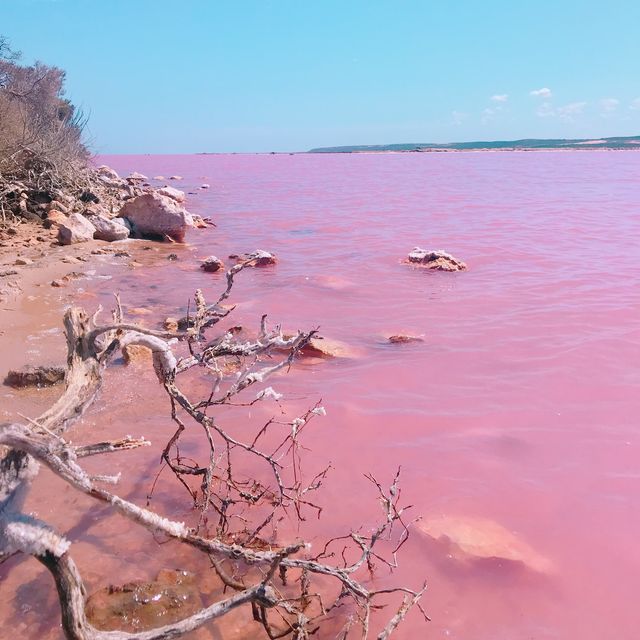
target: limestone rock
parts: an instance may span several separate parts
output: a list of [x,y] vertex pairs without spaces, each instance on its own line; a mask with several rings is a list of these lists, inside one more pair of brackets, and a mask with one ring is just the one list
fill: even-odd
[[129,237],[130,232],[125,223],[123,218],[115,218],[111,219],[98,215],[94,215],[87,218],[95,228],[94,238],[109,242],[123,240]]
[[18,388],[29,387],[38,387],[55,385],[63,381],[65,376],[65,370],[63,367],[51,366],[27,366],[20,370],[10,370],[7,375],[4,382],[7,385]]
[[417,247],[407,255],[407,262],[411,264],[433,270],[448,271],[460,271],[468,269],[466,264],[445,251],[439,250],[425,250]]
[[171,317],[167,317],[164,321],[164,327],[167,331],[174,332],[178,330],[179,326],[179,321],[177,318]]
[[85,242],[92,240],[96,229],[88,220],[78,213],[73,212],[61,223],[59,223],[58,232],[58,240],[60,244],[67,245]]
[[200,266],[200,268],[206,272],[215,272],[220,270],[224,268],[224,263],[220,259],[215,256],[210,256],[204,260]]
[[143,237],[162,238],[168,237],[178,242],[183,242],[187,227],[193,226],[192,217],[179,203],[172,199],[155,192],[138,196],[126,202],[120,211],[118,217],[125,218],[129,221],[135,234]]
[[165,186],[157,189],[157,193],[168,197],[174,200],[179,203],[183,203],[185,201],[186,197],[185,193],[182,191],[173,187]]
[[111,180],[118,180],[119,176],[117,172],[108,166],[106,165],[100,165],[96,170],[97,174],[101,177],[107,178]]
[[539,553],[523,540],[500,524],[490,519],[467,517],[457,517],[444,515],[420,521],[416,526],[420,531],[441,544],[446,545],[448,553],[452,551],[451,555],[461,561],[472,559],[497,559],[521,564],[534,571],[547,574],[553,571],[553,566],[550,560]]

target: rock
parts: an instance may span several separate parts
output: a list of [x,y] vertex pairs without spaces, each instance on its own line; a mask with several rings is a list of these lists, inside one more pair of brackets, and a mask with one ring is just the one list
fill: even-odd
[[202,183],[204,184],[200,185],[200,189],[209,189],[210,187],[210,185],[206,183]]
[[171,180],[179,181],[183,179],[182,176],[177,175],[173,175],[168,178]]
[[130,233],[129,229],[122,218],[117,218],[109,219],[99,215],[94,215],[87,218],[95,228],[94,238],[109,242],[123,240],[129,237]]
[[206,228],[209,226],[207,223],[201,216],[192,214],[192,216],[194,227],[199,228]]
[[135,307],[137,308],[133,308],[127,309],[127,313],[134,315],[148,315],[152,314],[152,311],[146,308],[140,307]]
[[15,260],[14,264],[17,266],[24,266],[33,264],[33,260],[32,260],[28,258],[20,257]]
[[49,212],[54,211],[58,211],[64,214],[69,214],[69,208],[57,200],[52,200],[47,206],[47,211]]
[[63,381],[65,376],[65,368],[56,366],[27,366],[20,370],[10,370],[7,375],[4,381],[5,384],[16,388],[49,386],[57,384]]
[[220,270],[224,268],[224,263],[220,259],[215,256],[210,256],[204,260],[200,266],[200,268],[206,272],[215,272]]
[[168,331],[174,332],[178,330],[179,326],[179,322],[177,318],[169,317],[167,317],[164,321],[164,328]]
[[50,222],[50,226],[54,224],[63,224],[68,220],[68,216],[63,212],[59,210],[53,209],[48,212],[46,220]]
[[125,178],[127,181],[134,184],[138,182],[144,182],[148,180],[147,176],[144,175],[138,172],[134,172]]
[[393,344],[403,343],[420,342],[424,342],[424,339],[418,336],[409,335],[401,334],[395,334],[397,335],[392,335],[388,337],[388,341]]
[[118,180],[119,176],[117,172],[108,166],[106,165],[101,165],[96,169],[96,173],[100,176],[113,180]]
[[202,608],[202,601],[194,575],[184,571],[161,570],[154,581],[144,582],[130,582],[120,586],[111,585],[92,594],[87,600],[85,609],[88,620],[96,628],[105,631],[121,630],[127,632],[138,632],[174,623],[195,613]]
[[126,218],[130,223],[135,234],[143,237],[164,238],[168,237],[178,242],[183,242],[187,227],[193,226],[191,215],[177,202],[156,192],[144,194],[127,201],[120,211],[118,217]]
[[172,253],[167,256],[167,260],[171,261],[175,261],[178,260],[178,255],[174,253]]
[[58,242],[63,245],[67,245],[84,242],[92,240],[96,229],[86,218],[77,213],[73,212],[67,218],[64,222],[59,224],[58,231]]
[[147,347],[140,345],[129,344],[124,346],[122,350],[124,361],[126,365],[148,362],[152,361],[152,351]]
[[165,180],[165,177],[160,175],[158,176],[154,176],[152,180],[161,181]]
[[246,262],[247,266],[258,267],[277,264],[277,257],[272,253],[258,249],[250,254],[242,254],[244,255],[233,254],[229,255],[229,259],[234,259],[241,262]]
[[553,571],[553,565],[550,560],[537,552],[527,543],[498,523],[489,519],[466,517],[440,516],[418,522],[416,526],[423,533],[446,547],[446,552],[459,560],[480,559],[497,559],[521,564],[534,571],[547,574]]
[[314,337],[309,342],[301,351],[302,356],[308,356],[328,358],[338,358],[353,357],[354,354],[351,348],[346,344],[336,340],[318,337]]
[[407,262],[411,264],[427,268],[432,270],[449,271],[460,271],[468,269],[466,264],[442,250],[424,250],[416,247],[413,251],[408,254]]
[[157,193],[168,197],[174,200],[179,203],[183,203],[185,201],[186,197],[185,193],[178,189],[168,186],[164,186],[164,187],[157,189]]
[[57,288],[61,288],[66,286],[65,282],[63,280],[59,279],[58,280],[54,280],[51,282],[51,286]]

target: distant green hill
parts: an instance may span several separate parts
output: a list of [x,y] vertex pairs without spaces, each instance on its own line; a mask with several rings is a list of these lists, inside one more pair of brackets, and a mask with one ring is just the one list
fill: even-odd
[[618,149],[627,149],[640,150],[640,136],[632,136],[628,137],[617,137],[590,139],[526,139],[511,141],[485,141],[445,143],[441,144],[433,143],[415,143],[327,147],[311,149],[308,153],[346,153],[394,151],[405,152],[431,152],[489,150],[531,150],[554,149]]

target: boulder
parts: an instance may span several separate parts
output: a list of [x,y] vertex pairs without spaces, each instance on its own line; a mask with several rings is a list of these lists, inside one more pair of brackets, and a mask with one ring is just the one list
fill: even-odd
[[183,242],[187,227],[193,226],[192,217],[178,202],[168,197],[152,191],[136,197],[126,202],[120,211],[117,217],[126,218],[130,223],[134,233],[138,236],[163,239],[168,237],[178,242]]
[[49,386],[57,384],[63,381],[65,376],[65,368],[56,366],[27,366],[20,370],[10,370],[7,375],[4,381],[5,384],[16,388]]
[[460,271],[468,269],[466,264],[445,251],[439,250],[425,250],[417,247],[407,255],[407,263],[433,270],[446,271]]
[[210,187],[210,185],[206,183],[202,183],[204,184],[200,185],[200,189],[209,189]]
[[133,183],[144,182],[148,180],[147,176],[144,175],[138,172],[134,172],[125,178],[129,183]]
[[174,200],[179,203],[183,203],[185,201],[186,197],[185,193],[178,189],[166,185],[158,189],[157,188],[157,193],[168,197]]
[[443,546],[447,556],[461,561],[468,560],[485,560],[494,559],[520,564],[536,572],[548,574],[554,569],[550,560],[539,553],[519,537],[495,521],[483,518],[442,516],[421,520],[416,526],[419,530]]
[[224,263],[220,259],[215,256],[210,256],[204,260],[200,266],[200,268],[206,272],[215,272],[220,270],[224,268]]
[[123,585],[111,585],[92,594],[87,600],[85,609],[88,620],[96,628],[105,631],[139,632],[174,623],[195,613],[203,607],[202,601],[195,576],[185,571],[161,570],[154,581],[129,582]]
[[231,254],[228,258],[234,259],[240,262],[246,262],[247,266],[258,267],[273,265],[278,262],[276,255],[266,251],[258,249],[252,253],[240,255],[236,254]]
[[168,178],[171,180],[179,181],[183,179],[182,176],[177,175],[173,175]]
[[153,180],[158,181],[164,181],[165,179],[165,177],[161,175],[158,175],[153,177]]
[[58,228],[58,242],[62,245],[67,245],[85,242],[93,239],[96,229],[91,222],[78,213],[72,212],[64,221],[59,223]]
[[350,358],[356,355],[354,350],[348,345],[337,340],[320,337],[314,337],[309,342],[300,352],[302,356],[326,358]]
[[129,229],[126,225],[124,219],[120,218],[109,219],[99,215],[95,215],[86,217],[96,229],[93,238],[109,242],[123,240],[129,237],[130,233]]

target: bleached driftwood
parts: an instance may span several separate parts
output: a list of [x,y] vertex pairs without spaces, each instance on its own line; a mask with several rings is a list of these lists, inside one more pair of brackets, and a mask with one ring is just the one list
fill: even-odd
[[[395,614],[377,636],[382,640],[390,636],[412,606],[418,605],[424,589],[369,590],[355,575],[361,568],[372,570],[373,560],[381,560],[391,567],[397,566],[395,554],[409,535],[399,503],[398,475],[386,492],[373,476],[368,479],[377,487],[384,514],[383,522],[366,535],[356,532],[328,541],[320,553],[312,557],[303,542],[266,550],[258,544],[260,532],[273,520],[278,510],[292,508],[301,520],[304,506],[319,509],[309,499],[309,494],[320,487],[328,468],[317,474],[308,484],[301,481],[298,439],[308,422],[325,411],[319,404],[288,424],[290,430],[274,451],[260,449],[261,439],[276,420],[269,421],[249,443],[231,435],[207,413],[208,409],[227,404],[244,406],[281,396],[270,387],[261,389],[250,401],[238,397],[249,388],[289,365],[316,332],[300,332],[292,338],[285,338],[279,328],[269,331],[264,316],[256,339],[240,340],[231,330],[209,341],[205,332],[230,312],[219,304],[229,296],[235,275],[245,266],[243,262],[227,273],[227,288],[214,305],[207,306],[200,290],[195,294],[195,313],[182,333],[172,334],[148,330],[124,321],[119,299],[110,324],[98,325],[98,314],[89,317],[82,309],[70,308],[64,319],[68,351],[65,392],[51,408],[33,421],[0,425],[0,560],[17,551],[36,557],[52,574],[58,591],[64,632],[72,640],[175,638],[242,605],[251,603],[253,618],[263,625],[267,637],[308,638],[327,614],[349,598],[356,606],[356,616],[349,619],[341,637],[346,638],[352,628],[359,627],[362,639],[369,636],[370,614],[377,597],[399,592],[405,596]],[[234,595],[205,608],[179,622],[153,630],[135,633],[97,630],[87,621],[84,610],[86,592],[80,575],[69,553],[70,543],[45,523],[22,513],[23,500],[41,463],[77,490],[112,507],[126,517],[153,532],[160,532],[208,555],[217,574]],[[151,348],[155,373],[170,398],[172,417],[179,428],[163,450],[163,459],[188,490],[203,515],[211,507],[218,517],[215,535],[207,535],[137,505],[104,488],[104,484],[117,484],[118,477],[88,475],[78,461],[84,457],[149,445],[148,440],[132,438],[73,447],[63,438],[67,429],[84,414],[100,390],[103,372],[118,351],[131,343]],[[177,451],[177,443],[186,426],[180,415],[188,416],[203,429],[210,446],[209,462],[203,466],[184,463]],[[214,376],[209,397],[192,401],[178,385],[179,375],[198,366]],[[273,486],[236,477],[232,460],[236,450],[252,456],[271,471]],[[235,506],[245,509],[266,501],[270,508],[260,521],[234,532]],[[327,607],[313,589],[312,576],[326,576],[334,579],[341,589],[336,601]],[[389,536],[395,523],[401,525],[401,535],[389,561],[382,558],[374,548],[379,540]],[[244,359],[235,381],[222,390],[223,375],[218,362],[229,357]],[[284,596],[276,585],[276,578],[286,586],[288,572],[294,572],[300,593],[294,598]],[[331,551],[336,544],[353,546],[357,553],[355,560],[331,564],[328,559],[347,554]],[[275,347],[289,349],[288,355],[272,365],[258,366],[262,357]],[[232,576],[228,566],[245,566],[247,580],[253,574],[250,585]],[[172,350],[179,341],[188,344],[189,356],[179,359]],[[184,478],[201,476],[200,496]],[[285,457],[294,479],[285,479]],[[277,623],[268,617],[267,610],[277,610]],[[218,455],[216,439],[222,444]]]

